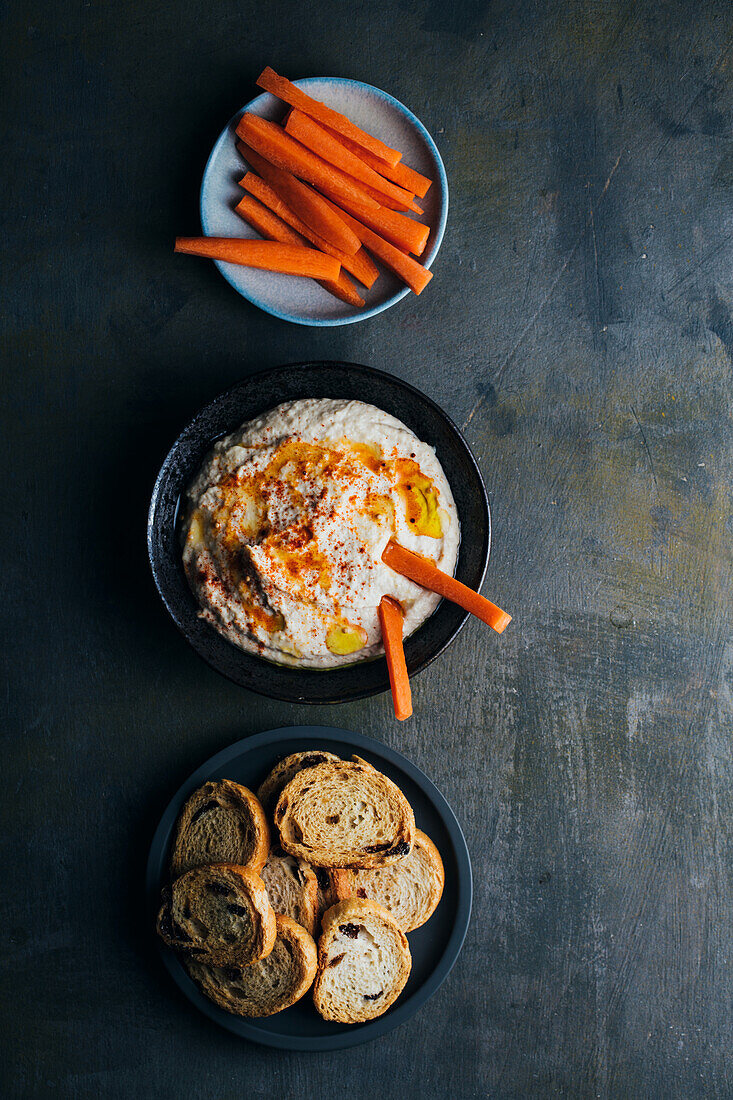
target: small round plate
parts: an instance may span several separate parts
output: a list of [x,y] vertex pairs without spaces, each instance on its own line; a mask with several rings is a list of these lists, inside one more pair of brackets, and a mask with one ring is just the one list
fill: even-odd
[[[357,124],[403,152],[404,163],[430,178],[433,182],[424,199],[418,200],[425,213],[419,220],[431,225],[431,234],[420,262],[429,268],[437,255],[445,229],[448,207],[447,179],[441,157],[429,133],[415,115],[396,99],[375,87],[357,81],[337,78],[313,77],[294,82],[308,94],[347,115]],[[361,321],[390,307],[410,292],[399,279],[380,264],[380,276],[369,291],[357,284],[366,305],[359,309],[337,300],[313,280],[264,272],[218,261],[217,266],[229,283],[250,302],[280,319],[311,326],[336,326]],[[244,193],[237,184],[248,168],[236,148],[236,126],[245,110],[276,122],[284,117],[286,106],[268,92],[251,101],[232,118],[214,146],[205,169],[201,190],[200,207],[202,228],[205,236],[258,237],[256,233],[233,209]]]
[[[450,418],[420,391],[391,375],[360,365],[336,362],[315,362],[282,366],[253,375],[205,406],[182,432],[163,463],[154,487],[148,519],[148,551],[155,583],[168,611],[188,641],[211,666],[241,686],[273,698],[302,703],[328,703],[343,702],[389,690],[388,669],[383,657],[335,669],[299,669],[276,664],[237,648],[198,616],[199,606],[185,578],[177,519],[180,501],[216,440],[283,402],[308,397],[359,399],[395,415],[435,450],[452,489],[461,526],[461,541],[455,576],[478,591],[483,580],[489,556],[491,526],[488,500],[481,474],[467,444]],[[412,675],[426,667],[455,637],[469,616],[459,606],[443,600],[436,610],[404,644],[408,671]]]
[[413,808],[417,825],[434,841],[441,855],[446,873],[442,899],[428,923],[408,935],[413,969],[403,994],[383,1016],[362,1025],[347,1025],[324,1021],[316,1012],[309,994],[292,1007],[272,1017],[248,1020],[225,1012],[202,995],[173,952],[160,943],[162,959],[171,976],[189,1000],[208,1017],[234,1033],[258,1043],[283,1049],[318,1051],[344,1049],[384,1035],[416,1013],[442,983],[458,958],[469,925],[472,900],[472,871],[465,839],[452,809],[431,781],[404,756],[365,736],[336,727],[298,726],[267,731],[241,740],[209,759],[183,784],[166,808],[153,840],[147,866],[146,891],[150,923],[153,928],[161,888],[167,881],[168,855],[175,823],[183,804],[192,791],[209,779],[229,778],[255,790],[277,761],[292,752],[325,749],[347,759],[356,752],[398,784]]

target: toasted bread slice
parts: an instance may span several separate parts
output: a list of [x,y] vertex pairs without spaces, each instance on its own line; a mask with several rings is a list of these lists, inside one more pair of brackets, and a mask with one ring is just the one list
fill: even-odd
[[[339,900],[343,900],[350,894],[344,893],[342,899],[337,895],[336,888],[337,876],[343,872],[339,869],[320,867],[313,867],[318,886],[317,896],[316,929],[320,930],[322,918],[327,910]],[[367,767],[373,767],[367,761],[354,754],[351,758],[354,762],[363,764]]]
[[316,928],[318,887],[316,875],[306,862],[279,850],[274,850],[270,855],[260,874],[266,888],[271,905],[275,913],[289,916],[313,936]]
[[276,805],[274,817],[284,849],[317,867],[351,867],[370,868],[395,862],[411,851],[414,834],[414,817],[411,807],[398,787],[384,775],[365,763],[339,760],[320,764],[299,773],[285,786]]
[[329,752],[321,750],[312,750],[292,754],[279,761],[267,776],[257,791],[257,796],[267,814],[271,816],[274,810],[281,792],[285,785],[300,771],[328,761],[339,761],[339,757]]
[[243,965],[270,954],[275,941],[275,918],[262,880],[251,870],[229,864],[218,864],[189,870],[164,891],[157,924],[158,933],[169,946],[216,964],[238,963]]
[[249,964],[232,964],[222,967],[194,959],[186,959],[185,964],[189,974],[208,998],[228,1012],[245,1017],[262,1017],[272,1015],[292,1005],[304,995],[313,983],[317,967],[317,953],[315,944],[310,934],[288,916],[276,915],[277,934],[274,947],[268,956]]
[[179,817],[171,859],[171,878],[175,879],[192,868],[217,863],[230,863],[259,872],[266,861],[270,845],[269,828],[261,804],[250,790],[230,780],[208,781],[189,797]]
[[443,864],[439,852],[431,840],[421,830],[416,830],[414,843],[410,854],[390,866],[368,870],[339,869],[333,872],[333,882],[336,899],[340,901],[352,897],[376,901],[387,909],[397,921],[404,932],[410,932],[424,924],[433,913],[441,898],[445,880]]
[[392,1005],[404,988],[411,970],[411,955],[405,934],[391,915],[379,904],[368,900],[350,899],[333,905],[323,917],[323,932],[318,945],[318,972],[313,993],[315,1008],[325,1019],[348,1023],[364,1022],[381,1015]]

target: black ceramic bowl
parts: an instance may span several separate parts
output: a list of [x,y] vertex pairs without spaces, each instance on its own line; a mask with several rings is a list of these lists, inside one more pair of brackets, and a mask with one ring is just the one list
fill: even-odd
[[[198,605],[184,575],[177,520],[179,502],[215,441],[253,418],[286,401],[310,397],[355,399],[373,404],[404,421],[420,439],[434,447],[452,489],[461,526],[461,542],[455,576],[473,589],[480,588],[488,562],[491,528],[487,494],[478,466],[458,428],[436,404],[415,388],[386,373],[355,364],[336,362],[313,362],[278,367],[252,376],[205,406],[177,438],[157,477],[150,506],[147,535],[149,555],[156,586],[171,616],[189,642],[212,667],[240,685],[270,697],[293,702],[318,704],[343,702],[389,690],[388,670],[383,657],[336,669],[319,670],[284,667],[238,649],[198,617]],[[469,616],[461,609],[444,599],[431,617],[404,643],[408,671],[412,676],[427,666],[453,640]]]

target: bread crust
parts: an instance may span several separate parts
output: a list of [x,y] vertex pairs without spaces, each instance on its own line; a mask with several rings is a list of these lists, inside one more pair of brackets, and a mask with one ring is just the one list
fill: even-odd
[[282,847],[315,867],[338,868],[342,867],[372,868],[396,862],[411,851],[415,831],[414,814],[406,798],[394,783],[371,766],[360,761],[338,761],[321,764],[299,773],[285,786],[277,802],[274,816]]
[[[196,959],[187,959],[185,964],[189,974],[206,996],[225,1011],[248,1018],[271,1016],[289,1007],[302,998],[312,985],[317,971],[317,950],[312,936],[289,916],[276,915],[276,940],[272,952],[265,958],[246,965],[222,969]],[[277,982],[269,981],[276,972]],[[280,951],[281,945],[288,949]]]
[[[266,816],[260,802],[251,790],[231,780],[221,779],[205,783],[188,798],[179,816],[171,857],[171,879],[176,879],[193,868],[224,862],[235,864],[259,872],[266,861],[270,847],[270,832]],[[213,828],[212,822],[217,822],[218,828]]]
[[[404,988],[411,970],[411,957],[407,937],[389,912],[376,902],[352,898],[333,905],[323,916],[323,931],[318,944],[318,973],[313,989],[314,1006],[325,1019],[345,1023],[360,1023],[380,1016],[394,1003]],[[359,942],[362,935],[374,942],[379,938],[380,962],[375,976],[375,964],[364,965],[359,972]],[[382,985],[382,989],[356,988],[362,975],[365,982],[374,982],[376,976]],[[350,955],[356,955],[356,963],[352,967]],[[389,964],[383,961],[389,954]]]
[[333,887],[335,898],[340,901],[355,897],[377,901],[390,911],[405,932],[410,932],[426,923],[435,910],[442,896],[445,880],[443,863],[438,849],[425,833],[416,828],[413,847],[410,854],[389,867],[366,870],[340,869],[333,872]]
[[[205,867],[195,868],[181,876],[162,893],[162,902],[157,921],[157,932],[168,946],[211,963],[225,965],[236,962],[253,961],[267,956],[272,950],[276,935],[276,921],[262,880],[251,869],[221,863]],[[232,913],[245,925],[246,933],[234,940],[229,940],[237,926]],[[226,927],[226,932],[219,932],[211,926],[215,918]]]
[[341,760],[335,754],[322,750],[309,750],[291,754],[282,759],[273,767],[257,790],[257,796],[265,811],[270,817],[273,813],[281,792],[285,785],[300,771],[320,763]]

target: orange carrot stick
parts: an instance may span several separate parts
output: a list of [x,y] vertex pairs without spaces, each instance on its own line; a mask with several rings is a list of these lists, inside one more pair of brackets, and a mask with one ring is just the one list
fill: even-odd
[[376,190],[365,183],[360,183],[365,192],[377,201],[383,206],[391,210],[396,210],[402,212],[410,212],[421,216],[425,211],[415,201],[412,196],[409,205],[405,205],[402,201],[393,199],[385,194]]
[[383,596],[379,605],[378,612],[389,675],[396,720],[403,721],[412,715],[411,690],[406,665],[403,643],[403,611],[398,601],[388,596]]
[[[323,238],[340,250],[353,255],[358,249],[358,242],[344,224],[344,220],[336,210],[325,211],[325,199],[299,179],[288,169],[281,168],[279,172],[267,177],[272,186],[277,190],[281,197],[298,215],[301,219]],[[273,163],[265,148],[263,152],[264,160]],[[252,119],[256,116],[243,116],[243,120],[248,117]],[[334,213],[339,221],[333,220]],[[277,134],[278,127],[272,127]]]
[[437,568],[434,563],[390,540],[382,556],[382,560],[392,569],[425,588],[437,593],[462,607],[491,626],[497,633],[501,633],[511,620],[511,616],[470,588]]
[[427,269],[411,257],[349,215],[343,214],[348,224],[359,237],[363,245],[388,267],[417,295],[421,293],[433,277],[432,272]]
[[[271,240],[309,247],[304,238],[264,205],[248,194],[243,197],[235,208],[236,212],[264,237]],[[356,307],[363,307],[365,303],[343,271],[336,281],[318,280],[319,284],[336,297]]]
[[[271,185],[250,170],[239,182],[240,185],[304,237],[321,250],[339,259],[344,269],[352,274],[369,290],[379,276],[378,270],[362,246],[355,254],[349,255],[335,248],[299,219],[280,197]],[[256,170],[271,174],[280,171],[245,146],[243,142],[238,142],[237,146],[244,157]]]
[[339,259],[343,269],[351,273],[369,290],[378,277],[378,270],[363,246],[353,255],[348,255],[334,248],[300,220],[280,198],[272,187],[253,172],[247,172],[239,184],[300,234],[321,250]]
[[235,207],[235,211],[259,233],[273,240],[278,240],[282,243],[298,244],[304,247],[310,247],[304,238],[251,195],[246,194]]
[[341,252],[345,252],[351,255],[359,251],[359,242],[346,225],[338,210],[328,207],[326,200],[312,188],[301,182],[292,173],[277,169],[266,177],[286,204],[297,213],[298,218]]
[[379,210],[379,204],[368,195],[355,180],[307,149],[274,123],[251,114],[245,113],[240,120],[236,133],[244,142],[276,166],[315,186],[323,194],[338,202],[347,201],[356,205],[358,209]]
[[345,116],[306,94],[293,83],[275,72],[268,65],[256,80],[258,85],[278,98],[348,137],[361,147],[369,150],[381,161],[391,165],[397,164],[401,158],[401,153],[391,148],[376,138],[362,130]]
[[336,259],[310,248],[298,245],[238,238],[206,237],[177,237],[174,251],[218,260],[265,270],[311,278],[338,279],[341,265]]
[[430,179],[401,162],[391,167],[374,156],[367,150],[357,145],[347,137],[331,129],[332,135],[354,154],[358,156],[371,168],[389,180],[420,197],[424,197],[432,183]]
[[327,130],[307,115],[294,108],[289,114],[285,127],[287,133],[330,164],[334,165],[350,176],[369,186],[374,192],[381,193],[399,204],[396,209],[408,210],[414,196],[408,191],[385,179],[372,169],[361,159],[350,151]]
[[355,202],[340,200],[335,200],[338,214],[342,215],[346,211],[361,222],[402,250],[419,256],[423,253],[430,233],[430,227],[384,207],[380,207],[376,210],[360,208]]

